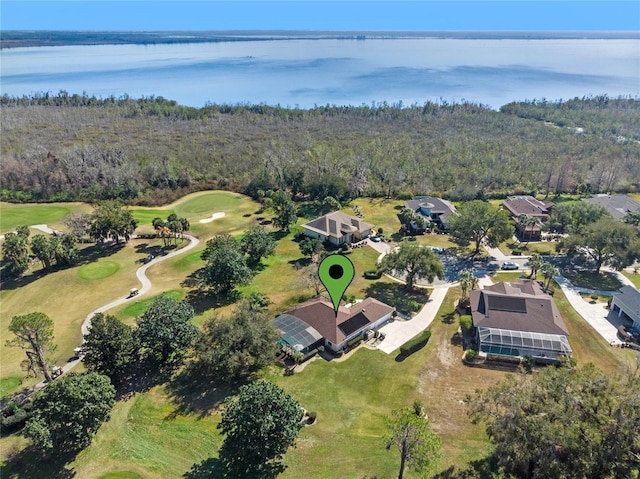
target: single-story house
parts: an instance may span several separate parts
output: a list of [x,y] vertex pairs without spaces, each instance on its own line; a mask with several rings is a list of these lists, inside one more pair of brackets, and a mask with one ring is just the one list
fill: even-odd
[[458,214],[453,204],[446,200],[439,198],[428,196],[417,196],[410,200],[405,202],[404,207],[412,210],[417,214],[419,214],[429,221],[435,222],[439,228],[446,229],[450,216]]
[[[554,205],[552,202],[543,202],[529,195],[518,195],[516,196],[510,196],[503,202],[503,206],[509,213],[511,217],[516,223],[516,232],[521,238],[531,240],[540,240],[542,231],[542,224],[548,220],[551,210]],[[521,215],[525,215],[528,218],[534,218],[538,221],[534,224],[520,224]]]
[[519,279],[514,283],[502,282],[476,290],[471,291],[470,296],[473,322],[475,327],[480,352],[490,354],[523,358],[527,356],[546,361],[555,361],[570,355],[572,351],[567,338],[569,332],[551,296],[543,292],[538,282],[531,280]]
[[625,195],[617,195],[597,194],[582,200],[585,201],[603,206],[604,206],[611,215],[618,220],[622,220],[628,213],[633,212],[640,211],[640,204]]
[[360,219],[341,212],[332,212],[302,225],[306,236],[319,239],[324,242],[327,241],[337,246],[357,242],[368,237],[372,232],[374,225],[365,222]]
[[629,285],[625,285],[618,292],[613,295],[611,306],[611,310],[618,313],[618,316],[626,315],[633,323],[632,329],[640,331],[640,291]]
[[350,340],[367,331],[375,330],[390,320],[395,309],[373,298],[368,298],[349,307],[340,305],[336,316],[333,304],[330,300],[323,297],[316,297],[276,317],[274,321],[275,326],[281,331],[282,342],[297,351],[308,352],[322,345],[334,351],[342,350]]

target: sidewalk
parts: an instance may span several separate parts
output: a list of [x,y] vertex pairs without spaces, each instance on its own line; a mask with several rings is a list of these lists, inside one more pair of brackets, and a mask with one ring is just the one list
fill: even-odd
[[379,330],[385,334],[385,339],[378,345],[378,349],[388,354],[390,354],[406,342],[426,329],[431,324],[440,308],[449,288],[447,287],[442,287],[433,289],[430,297],[424,307],[411,320],[396,320],[385,325]]

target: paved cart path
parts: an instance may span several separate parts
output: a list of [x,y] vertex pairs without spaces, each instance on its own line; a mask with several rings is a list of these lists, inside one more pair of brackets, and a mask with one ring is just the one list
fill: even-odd
[[[97,313],[101,313],[123,304],[132,299],[136,299],[148,292],[153,285],[146,275],[146,271],[152,266],[193,249],[200,243],[199,239],[193,236],[184,234],[184,238],[189,239],[189,244],[182,248],[172,252],[164,256],[160,256],[145,264],[136,270],[136,276],[142,285],[139,289],[138,295],[132,296],[122,297],[100,307],[88,314],[82,324],[81,329],[83,336],[88,334],[91,324],[92,317]],[[63,374],[74,368],[82,359],[78,358],[66,363],[62,368]],[[46,381],[42,381],[34,386],[31,393],[38,391],[46,386]],[[40,227],[46,225],[36,225]],[[43,230],[42,228],[37,228]]]

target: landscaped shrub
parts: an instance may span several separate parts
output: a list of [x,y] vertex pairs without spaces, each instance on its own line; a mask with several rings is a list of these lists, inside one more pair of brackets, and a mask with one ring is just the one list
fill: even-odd
[[22,407],[14,407],[13,414],[6,416],[3,415],[0,421],[0,427],[3,433],[12,433],[22,428],[31,415],[32,403],[27,403]]
[[311,411],[307,413],[307,422],[308,424],[312,424],[316,421],[317,415],[317,414],[315,411]]
[[368,270],[364,272],[364,277],[367,279],[378,279],[380,278],[382,274],[380,271],[376,270]]
[[349,244],[345,243],[341,246],[341,253],[344,254],[348,254],[352,252],[352,249]]
[[360,334],[355,337],[347,342],[347,347],[351,348],[360,343],[363,339],[363,334]]
[[408,341],[400,347],[400,352],[402,356],[407,356],[417,351],[425,346],[430,338],[431,334],[431,331],[427,330],[422,333],[414,338]]
[[412,241],[414,242],[416,241],[416,237],[414,236],[410,236],[408,239],[408,241]]
[[379,227],[377,231],[379,235],[382,235],[384,231],[382,227]]
[[478,353],[476,350],[472,349],[468,349],[465,353],[465,360],[468,361],[472,362],[473,361],[478,357]]
[[520,249],[513,249],[512,251],[512,255],[518,256],[522,255],[522,250]]
[[461,315],[459,319],[459,323],[463,333],[466,333],[470,331],[473,327],[473,323],[472,316],[470,315]]
[[319,350],[320,349],[314,349],[302,356],[301,360],[298,362],[302,363],[310,359],[317,354],[318,354]]

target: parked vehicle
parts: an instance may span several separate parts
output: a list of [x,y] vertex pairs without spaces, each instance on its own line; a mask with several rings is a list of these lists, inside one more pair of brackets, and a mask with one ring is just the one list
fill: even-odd
[[515,263],[510,261],[506,261],[501,265],[501,269],[504,270],[518,270],[519,268],[518,264]]
[[370,237],[371,241],[376,242],[376,243],[381,242],[381,238],[378,236],[372,236]]
[[436,253],[441,254],[444,252],[444,249],[440,247],[437,247],[433,246],[431,247],[430,247],[432,251]]

